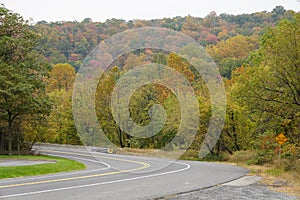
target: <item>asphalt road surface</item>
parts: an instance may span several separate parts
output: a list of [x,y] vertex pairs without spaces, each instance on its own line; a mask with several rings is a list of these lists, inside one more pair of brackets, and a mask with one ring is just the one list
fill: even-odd
[[95,152],[91,153],[82,150],[58,149],[49,149],[45,148],[38,150],[43,154],[59,156],[76,160],[82,162],[87,166],[87,170],[73,172],[22,178],[7,179],[0,181],[0,199],[37,200],[78,200],[123,199],[154,199],[210,187],[242,177],[248,173],[247,169],[229,165],[215,163],[188,161],[172,161],[167,159],[157,158],[128,156]]

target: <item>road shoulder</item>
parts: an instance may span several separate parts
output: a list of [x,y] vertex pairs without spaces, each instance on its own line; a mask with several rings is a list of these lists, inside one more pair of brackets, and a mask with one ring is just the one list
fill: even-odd
[[264,184],[260,182],[261,177],[257,176],[246,176],[236,180],[223,184],[208,188],[195,191],[162,198],[160,199],[177,200],[197,200],[220,199],[241,200],[239,199],[248,200],[256,199],[265,200],[270,200],[268,199],[277,200],[296,200],[299,198],[295,196],[290,196],[287,194],[277,192],[270,189],[269,186]]

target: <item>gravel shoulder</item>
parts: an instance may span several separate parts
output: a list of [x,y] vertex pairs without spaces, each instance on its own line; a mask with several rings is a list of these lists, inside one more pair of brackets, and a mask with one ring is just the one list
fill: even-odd
[[257,176],[245,176],[245,177],[238,179],[234,181],[213,187],[205,189],[201,189],[196,191],[191,192],[162,198],[162,199],[175,200],[210,200],[214,199],[219,200],[217,199],[228,200],[251,200],[255,199],[260,200],[297,200],[300,198],[295,196],[290,196],[286,194],[277,192],[271,190],[268,185],[263,184],[259,182],[261,178]]

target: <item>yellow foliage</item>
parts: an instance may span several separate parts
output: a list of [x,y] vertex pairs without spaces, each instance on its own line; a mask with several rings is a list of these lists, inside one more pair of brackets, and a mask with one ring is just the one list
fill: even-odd
[[54,91],[55,90],[60,90],[64,89],[64,90],[68,91],[72,90],[74,82],[76,77],[76,73],[74,67],[73,68],[70,64],[64,63],[65,64],[60,63],[55,65],[54,65],[52,69],[49,73],[49,77],[46,82],[47,82],[47,91],[50,92]]
[[232,58],[236,58],[241,59],[246,58],[249,54],[249,52],[251,52],[257,48],[258,44],[256,39],[252,37],[248,37],[240,35],[237,35],[237,36],[230,38],[226,40],[223,40],[219,42],[215,45],[211,45],[206,48],[207,52],[215,59]]

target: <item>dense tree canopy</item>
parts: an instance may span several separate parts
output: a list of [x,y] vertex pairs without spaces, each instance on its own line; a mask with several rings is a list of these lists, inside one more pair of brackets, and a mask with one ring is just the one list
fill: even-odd
[[242,70],[235,71],[235,78],[238,82],[236,86],[235,95],[240,99],[241,103],[245,105],[255,114],[261,114],[260,120],[273,123],[260,124],[266,129],[267,124],[278,132],[282,131],[289,135],[291,140],[299,143],[299,130],[300,114],[300,79],[300,45],[299,41],[300,33],[300,15],[296,14],[293,20],[287,20],[281,21],[277,27],[268,29],[261,39],[261,45],[258,51],[254,53],[251,59],[251,64]]
[[131,28],[146,27],[160,27],[169,28],[186,34],[194,39],[204,46],[217,43],[232,37],[241,35],[246,36],[260,36],[265,28],[276,25],[281,19],[293,17],[294,11],[286,10],[282,6],[278,6],[271,12],[258,12],[251,14],[234,15],[222,14],[219,15],[215,12],[210,12],[206,17],[202,18],[190,16],[158,19],[148,20],[133,20],[127,21],[120,19],[109,19],[102,23],[92,21],[89,17],[81,22],[54,22],[48,23],[44,21],[39,22],[33,27],[37,32],[41,34],[42,38],[41,43],[41,49],[50,62],[54,64],[61,63],[68,63],[75,67],[76,71],[79,68],[82,60],[99,42],[113,35]]
[[[262,11],[250,14],[234,15],[210,13],[204,18],[190,16],[147,20],[133,20],[109,19],[103,23],[87,18],[80,22],[49,22],[41,21],[30,27],[19,15],[1,7],[0,12],[0,130],[1,150],[7,150],[11,154],[13,149],[18,149],[22,141],[32,143],[36,141],[69,144],[81,144],[81,140],[88,141],[85,135],[79,137],[76,131],[72,113],[72,92],[76,74],[84,59],[94,47],[107,38],[128,29],[148,26],[169,28],[183,33],[191,37],[204,47],[217,65],[222,77],[216,77],[219,82],[223,81],[226,87],[227,97],[227,113],[225,126],[217,145],[211,150],[210,155],[219,159],[224,155],[243,150],[257,150],[255,163],[261,163],[273,159],[278,145],[274,139],[278,133],[284,133],[288,138],[288,142],[281,147],[288,149],[284,155],[291,160],[299,159],[300,128],[300,59],[300,15],[277,5],[271,12]],[[122,75],[137,66],[149,63],[168,65],[186,78],[193,86],[199,102],[200,112],[199,129],[187,154],[196,157],[206,133],[211,113],[211,105],[209,92],[200,74],[195,73],[195,69],[184,59],[175,53],[149,49],[141,49],[122,56],[115,60],[100,79],[95,97],[96,111],[99,123],[110,141],[122,148],[162,148],[172,140],[178,130],[181,116],[179,103],[172,91],[159,84],[148,84],[135,91],[130,101],[130,115],[135,123],[146,126],[150,121],[149,110],[154,104],[161,104],[166,111],[167,118],[165,126],[159,133],[148,138],[139,138],[126,134],[117,124],[112,115],[111,102],[112,91]],[[87,124],[91,122],[83,109],[81,113]],[[187,47],[182,52],[193,54],[191,48]],[[166,75],[165,78],[175,82],[172,77]],[[90,62],[96,68],[97,62]]]
[[241,35],[237,35],[226,40],[223,40],[214,45],[209,45],[206,49],[209,54],[217,64],[220,71],[221,75],[227,78],[231,78],[231,72],[236,68],[241,67],[251,52],[255,50],[258,46],[258,44],[257,39],[253,37],[249,37]]
[[43,80],[48,70],[47,65],[44,61],[43,57],[35,50],[38,44],[39,39],[38,34],[31,30],[28,24],[17,14],[15,14],[5,8],[0,7],[0,59],[0,114],[1,120],[4,120],[6,129],[5,132],[7,137],[3,137],[8,141],[8,149],[10,156],[12,153],[14,136],[16,132],[17,123],[26,115],[30,115],[48,112],[48,108],[47,97],[45,91],[45,86]]

